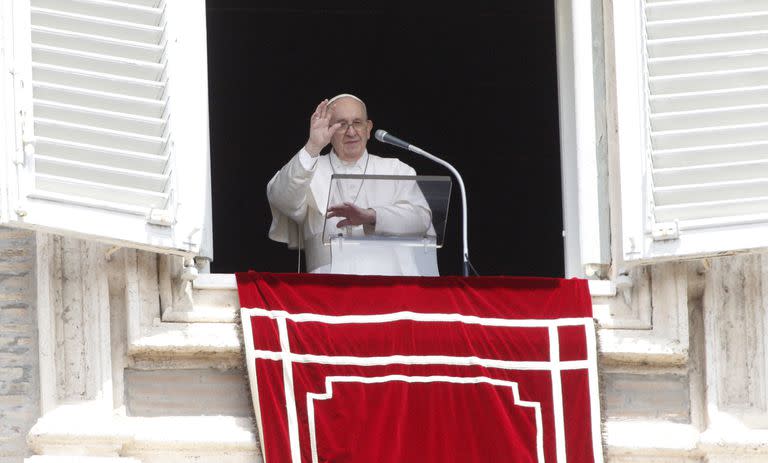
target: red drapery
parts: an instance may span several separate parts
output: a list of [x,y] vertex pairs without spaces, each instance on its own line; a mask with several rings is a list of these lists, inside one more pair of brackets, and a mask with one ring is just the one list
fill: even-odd
[[602,462],[595,335],[587,281],[539,278],[485,277],[478,278],[444,277],[435,278],[251,273],[237,274],[248,367],[262,447],[266,463],[332,463],[557,462]]

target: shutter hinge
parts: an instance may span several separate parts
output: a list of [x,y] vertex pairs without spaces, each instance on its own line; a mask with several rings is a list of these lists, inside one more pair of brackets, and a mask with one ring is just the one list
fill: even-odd
[[176,222],[175,215],[170,210],[164,209],[151,209],[147,217],[147,222],[152,225],[167,227],[172,227]]
[[679,222],[676,220],[672,222],[668,222],[658,223],[654,224],[652,230],[652,236],[654,241],[674,240],[679,239],[680,232],[679,227]]
[[27,156],[33,156],[35,153],[35,148],[34,141],[25,140],[24,145],[22,150],[17,150],[15,160],[14,158],[14,163],[19,166],[25,166]]
[[20,166],[24,166],[26,161],[26,156],[33,156],[35,153],[35,142],[34,131],[27,119],[26,121],[27,113],[25,110],[21,110],[20,115],[24,120],[21,127],[22,137],[22,148],[16,150],[14,161],[14,164]]

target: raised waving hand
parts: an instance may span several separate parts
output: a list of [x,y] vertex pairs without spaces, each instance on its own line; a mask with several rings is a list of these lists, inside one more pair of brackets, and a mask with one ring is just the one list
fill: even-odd
[[317,107],[311,117],[310,123],[309,138],[305,146],[306,151],[313,156],[318,156],[322,149],[329,144],[334,133],[340,128],[341,124],[337,123],[331,125],[331,120],[333,111],[330,107],[328,99],[324,99]]

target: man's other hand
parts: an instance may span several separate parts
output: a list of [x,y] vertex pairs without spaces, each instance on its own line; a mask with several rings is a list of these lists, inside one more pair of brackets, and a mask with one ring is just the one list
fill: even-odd
[[323,148],[329,144],[334,133],[340,128],[341,124],[337,123],[332,125],[330,123],[333,110],[329,106],[328,99],[324,99],[317,107],[311,118],[310,123],[309,138],[305,146],[306,151],[314,157],[318,156]]
[[342,205],[336,205],[329,207],[326,216],[327,218],[336,217],[344,217],[337,225],[338,228],[342,228],[346,226],[369,225],[375,225],[376,221],[376,213],[374,209],[365,209],[358,207],[353,204],[345,201]]

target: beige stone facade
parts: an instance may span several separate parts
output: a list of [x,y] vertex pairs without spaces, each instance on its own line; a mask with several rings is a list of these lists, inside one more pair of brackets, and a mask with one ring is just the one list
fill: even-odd
[[[123,248],[112,253],[107,245],[3,228],[3,292],[0,355],[4,361],[0,379],[0,455],[3,462],[118,461],[166,462],[170,461],[227,462],[258,461],[259,453],[236,323],[237,298],[232,275],[202,275],[193,285],[180,277],[183,267],[176,258]],[[768,261],[760,253],[657,265],[633,270],[618,288],[603,281],[591,284],[599,328],[600,368],[606,461],[619,463],[682,461],[689,462],[768,461],[765,324],[768,295]]]

